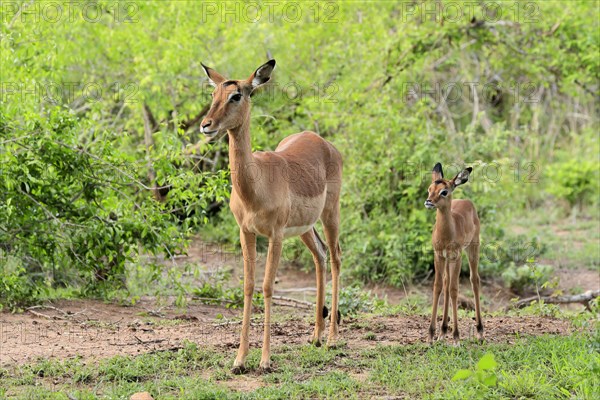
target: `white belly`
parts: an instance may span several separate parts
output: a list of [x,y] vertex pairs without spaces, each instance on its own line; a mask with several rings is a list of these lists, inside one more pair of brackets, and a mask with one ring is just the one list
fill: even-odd
[[284,238],[287,238],[301,235],[307,232],[311,229],[312,229],[313,225],[305,225],[303,226],[298,226],[288,227],[284,228]]

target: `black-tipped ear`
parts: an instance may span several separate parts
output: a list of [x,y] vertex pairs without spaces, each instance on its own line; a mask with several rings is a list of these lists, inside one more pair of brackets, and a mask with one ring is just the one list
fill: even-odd
[[201,63],[201,65],[203,68],[209,80],[209,83],[214,87],[215,87],[226,80],[227,79],[213,69]]
[[437,162],[439,163],[436,163],[432,171],[432,182],[443,179],[444,175],[443,176],[443,171],[441,163]]
[[463,184],[467,182],[472,171],[472,167],[468,167],[463,170],[463,171],[459,172],[452,182],[455,187]]
[[248,78],[248,82],[251,86],[253,90],[254,89],[266,83],[270,80],[271,74],[274,69],[276,65],[276,62],[273,58],[266,63],[257,68],[255,72]]

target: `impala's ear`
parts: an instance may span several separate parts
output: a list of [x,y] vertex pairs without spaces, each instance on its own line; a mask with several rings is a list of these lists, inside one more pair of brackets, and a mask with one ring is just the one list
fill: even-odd
[[472,171],[472,167],[467,167],[467,168],[457,174],[455,178],[452,181],[452,185],[455,187],[463,184],[467,182]]
[[214,87],[215,87],[226,80],[227,79],[213,69],[204,65],[202,62],[201,64],[209,80],[209,83]]
[[251,88],[253,90],[269,81],[271,76],[271,74],[275,67],[276,63],[275,59],[268,60],[268,62],[257,68],[255,72],[249,77],[247,81]]
[[439,163],[436,163],[432,171],[432,182],[433,182],[444,179],[443,178],[443,172],[441,163],[437,162]]

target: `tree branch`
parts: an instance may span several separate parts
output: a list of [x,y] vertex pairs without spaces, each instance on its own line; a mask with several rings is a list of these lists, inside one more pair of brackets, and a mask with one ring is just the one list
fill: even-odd
[[600,289],[598,290],[590,290],[584,293],[576,295],[566,296],[534,296],[522,299],[511,305],[507,306],[505,310],[507,311],[513,308],[522,308],[529,305],[534,301],[543,301],[550,304],[557,304],[580,303],[585,305],[588,310],[589,308],[589,302],[600,296]]

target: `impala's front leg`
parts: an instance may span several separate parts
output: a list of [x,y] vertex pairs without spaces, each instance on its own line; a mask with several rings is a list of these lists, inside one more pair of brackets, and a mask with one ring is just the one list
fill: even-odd
[[264,333],[262,353],[260,368],[265,371],[270,371],[270,335],[271,313],[271,307],[273,292],[273,285],[282,250],[283,235],[279,235],[276,237],[270,239],[269,244],[264,281],[263,283],[264,309],[265,316],[264,325]]
[[450,265],[449,290],[452,303],[453,319],[453,343],[456,347],[459,345],[459,341],[460,335],[459,336],[458,317],[458,300],[459,278],[460,271],[461,267],[460,263],[454,263]]
[[440,335],[437,339],[442,341],[445,340],[447,334],[449,321],[449,316],[448,318],[450,299],[449,290],[450,286],[449,284],[450,274],[449,270],[450,266],[449,258],[446,258],[444,262],[444,275],[443,284],[444,302],[443,315]]
[[439,302],[439,298],[442,291],[443,280],[444,278],[445,260],[434,251],[434,262],[435,278],[433,287],[432,304],[432,313],[430,325],[429,330],[429,338],[428,342],[432,345],[435,337],[437,321],[437,311]]
[[256,234],[244,232],[240,229],[240,237],[244,262],[244,305],[242,327],[239,350],[233,368],[233,372],[237,374],[245,372],[245,362],[249,349],[249,338],[250,320],[252,308],[252,302],[254,290],[255,269],[256,257]]

